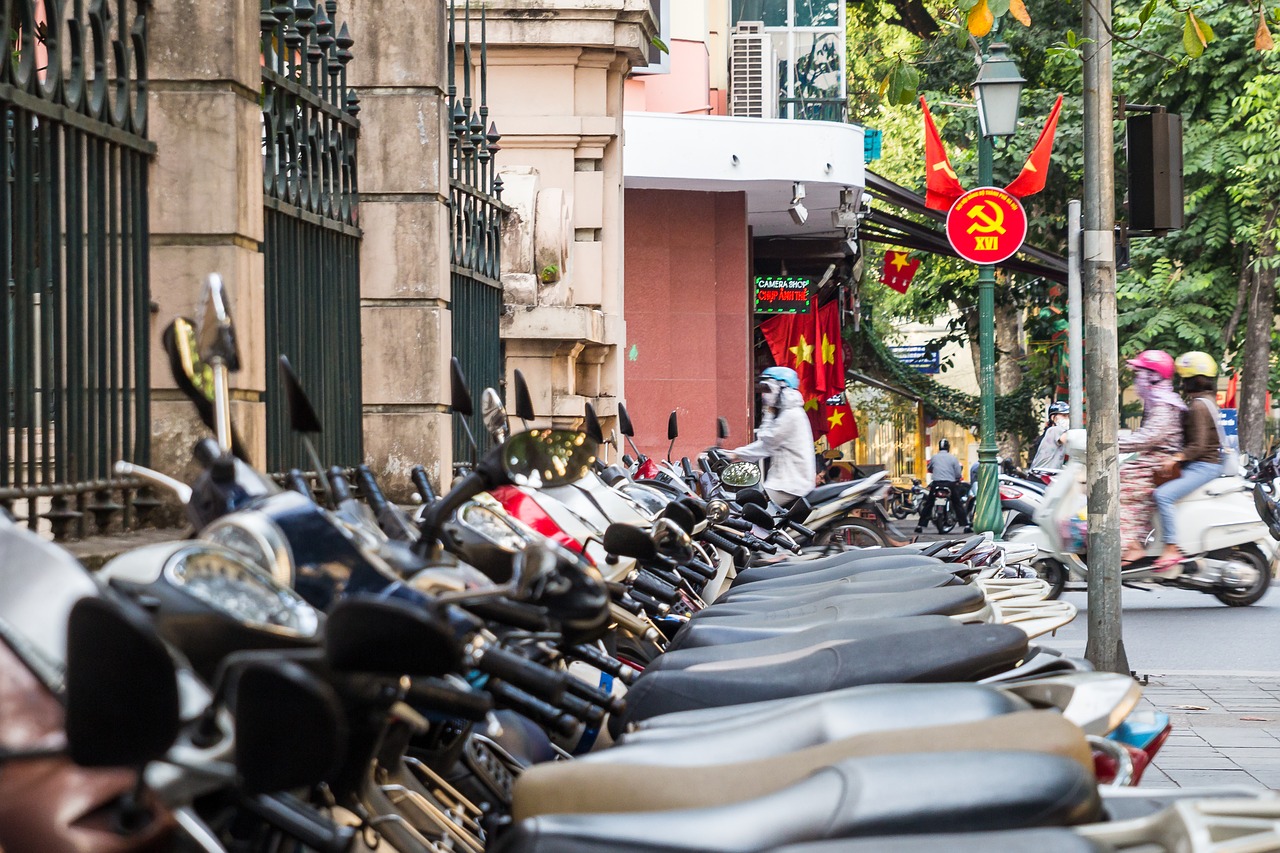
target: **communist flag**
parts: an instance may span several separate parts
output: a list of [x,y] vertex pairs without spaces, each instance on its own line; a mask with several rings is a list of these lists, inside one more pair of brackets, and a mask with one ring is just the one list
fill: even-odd
[[823,427],[827,437],[828,447],[833,448],[857,438],[859,433],[851,408],[847,403],[842,401],[839,405],[823,405]]
[[1045,188],[1050,157],[1063,96],[1059,95],[1043,129],[1036,143],[1026,161],[1020,174],[1005,188],[1009,193],[1020,198],[1036,194]]
[[762,323],[760,328],[776,365],[793,368],[799,377],[801,394],[807,400],[814,395],[816,370],[815,357],[821,358],[813,315],[806,313],[778,315]]
[[900,293],[906,293],[913,278],[921,263],[921,259],[909,260],[907,251],[894,250],[885,252],[881,281],[884,285]]
[[964,194],[964,189],[950,163],[942,142],[924,98],[920,97],[920,102],[923,109],[925,130],[926,188],[926,208],[938,210],[948,211],[957,198]]
[[832,300],[816,310],[814,337],[815,343],[815,373],[814,388],[819,394],[829,396],[844,392],[846,382],[839,304],[839,300]]

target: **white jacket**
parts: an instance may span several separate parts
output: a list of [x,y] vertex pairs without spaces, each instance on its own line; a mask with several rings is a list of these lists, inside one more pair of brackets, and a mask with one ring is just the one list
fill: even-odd
[[745,461],[759,461],[767,458],[772,461],[764,484],[766,488],[799,497],[806,495],[815,487],[816,469],[814,441],[810,424],[803,408],[803,399],[798,391],[784,387],[777,414],[767,414],[756,432],[756,441],[732,451],[734,455]]

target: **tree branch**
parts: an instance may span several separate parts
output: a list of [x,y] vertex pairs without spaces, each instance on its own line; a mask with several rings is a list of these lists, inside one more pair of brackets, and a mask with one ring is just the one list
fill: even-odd
[[1242,252],[1241,266],[1239,275],[1236,305],[1226,325],[1223,338],[1224,352],[1222,361],[1226,363],[1230,360],[1232,353],[1231,344],[1246,303],[1248,299],[1250,281],[1249,268],[1251,257],[1250,249],[1246,245]]

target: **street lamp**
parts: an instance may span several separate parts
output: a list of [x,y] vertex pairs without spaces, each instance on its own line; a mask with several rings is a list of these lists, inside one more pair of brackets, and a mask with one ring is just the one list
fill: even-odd
[[[994,267],[988,263],[979,266],[979,307],[981,430],[979,453],[979,471],[973,523],[975,530],[999,535],[1003,527],[998,488],[995,406],[994,339]],[[1012,136],[1016,131],[1020,97],[1024,82],[1006,44],[998,43],[990,46],[988,54],[982,59],[973,88],[979,116],[980,134],[978,142],[979,184],[985,187],[993,184],[993,138]]]

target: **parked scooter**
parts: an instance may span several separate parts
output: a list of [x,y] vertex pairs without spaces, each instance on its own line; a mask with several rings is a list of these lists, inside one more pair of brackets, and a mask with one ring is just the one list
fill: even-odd
[[896,520],[903,520],[914,514],[919,514],[925,491],[919,478],[913,478],[911,488],[895,487],[894,491],[889,500],[889,511]]
[[[1210,594],[1228,606],[1248,606],[1265,596],[1277,564],[1278,550],[1250,494],[1249,483],[1236,476],[1220,476],[1178,503],[1179,525],[1186,548],[1194,555],[1182,564],[1162,573],[1150,569],[1162,546],[1158,526],[1147,539],[1148,560],[1122,570],[1122,580],[1188,589]],[[1035,544],[1041,553],[1035,564],[1040,577],[1050,583],[1055,598],[1070,580],[1087,580],[1088,570],[1084,549],[1088,539],[1084,534],[1085,480],[1085,431],[1073,429],[1065,435],[1069,461],[1049,486],[1035,515],[1035,527],[1022,528],[1010,537],[1012,541]]]

